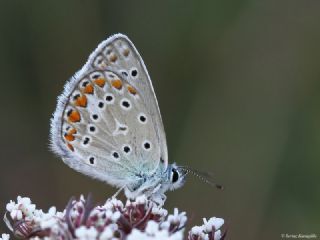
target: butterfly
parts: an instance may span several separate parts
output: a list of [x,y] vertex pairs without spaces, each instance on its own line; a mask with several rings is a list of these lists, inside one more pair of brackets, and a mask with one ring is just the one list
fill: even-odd
[[185,167],[180,167],[175,164],[168,164],[168,153],[165,133],[158,104],[150,78],[145,65],[139,53],[128,37],[122,34],[115,34],[99,44],[83,67],[66,83],[62,95],[58,97],[58,103],[51,122],[51,146],[54,152],[63,159],[65,163],[75,170],[99,180],[103,181],[122,190],[128,198],[133,199],[143,194],[161,205],[166,199],[165,192],[181,187],[185,181],[185,177],[189,171]]

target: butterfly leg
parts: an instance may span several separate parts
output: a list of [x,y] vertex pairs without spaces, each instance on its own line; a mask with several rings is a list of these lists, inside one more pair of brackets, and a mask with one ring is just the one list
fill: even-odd
[[116,198],[120,193],[123,189],[124,191],[124,189],[126,186],[125,184],[123,187],[119,188],[116,192],[112,197],[112,198]]
[[150,200],[155,203],[159,206],[161,206],[159,207],[163,206],[167,198],[165,194],[161,193],[156,193],[158,194],[151,195],[151,196]]

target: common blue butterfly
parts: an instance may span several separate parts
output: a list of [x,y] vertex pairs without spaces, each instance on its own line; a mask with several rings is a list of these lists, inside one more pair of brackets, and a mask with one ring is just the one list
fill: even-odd
[[133,199],[142,194],[161,204],[167,199],[164,193],[168,190],[173,190],[183,185],[188,169],[172,164],[168,164],[168,154],[165,133],[157,101],[150,78],[142,58],[131,41],[124,34],[116,34],[99,44],[95,51],[91,54],[86,64],[66,83],[63,93],[58,99],[57,107],[51,122],[51,147],[63,160],[70,167],[82,173],[103,181],[120,189],[124,189],[125,195],[129,198]]

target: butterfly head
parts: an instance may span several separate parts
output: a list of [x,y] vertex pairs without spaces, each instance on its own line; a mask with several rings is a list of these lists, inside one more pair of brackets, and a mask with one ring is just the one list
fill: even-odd
[[131,184],[126,186],[125,190],[125,194],[128,198],[133,199],[141,195],[144,195],[150,198],[156,202],[163,203],[165,198],[165,193],[169,190],[174,190],[183,186],[188,171],[181,167],[174,164],[169,164],[165,170],[160,166],[155,173],[151,175],[147,176],[142,176]]
[[180,167],[175,164],[172,164],[168,166],[167,173],[167,182],[168,188],[169,190],[173,190],[179,188],[184,184],[186,179],[185,179],[188,172],[183,168]]

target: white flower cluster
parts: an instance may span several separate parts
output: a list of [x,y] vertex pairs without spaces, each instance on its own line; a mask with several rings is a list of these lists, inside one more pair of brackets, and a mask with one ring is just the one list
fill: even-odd
[[181,212],[179,215],[179,212],[177,208],[174,209],[174,214],[168,216],[166,221],[164,221],[161,225],[162,228],[169,230],[170,226],[174,225],[175,227],[176,225],[177,229],[181,229],[184,228],[187,220],[186,214],[185,212]]
[[169,231],[166,229],[161,228],[160,224],[152,220],[151,219],[148,223],[146,228],[144,232],[141,231],[137,229],[133,229],[131,233],[129,234],[127,239],[130,240],[165,240],[163,239],[170,240],[182,240],[183,238],[183,231],[178,231],[170,235],[169,236]]
[[[58,233],[63,227],[67,229],[67,225],[60,221],[63,219],[65,212],[57,212],[55,207],[51,207],[48,212],[44,212],[40,209],[36,209],[36,205],[31,202],[30,198],[18,196],[16,202],[12,201],[12,200],[6,205],[6,209],[9,214],[11,218],[11,221],[5,216],[5,221],[8,227],[16,236],[20,237],[24,237],[24,235],[31,233],[32,229],[39,228],[44,229],[48,229],[50,228],[52,232]],[[21,221],[20,227],[16,229],[13,229],[13,225],[10,223],[12,222],[16,222]],[[2,236],[2,239],[4,240],[6,236]],[[62,223],[65,226],[61,226]]]
[[[51,207],[47,212],[37,209],[35,204],[28,198],[18,196],[17,201],[10,201],[6,206],[7,212],[5,216],[5,221],[8,227],[13,233],[15,237],[38,240],[43,239],[48,240],[52,239],[107,240],[125,239],[132,240],[158,240],[162,239],[175,240],[183,240],[183,233],[187,219],[185,212],[180,212],[175,208],[173,214],[168,214],[167,210],[158,206],[143,196],[138,197],[135,201],[127,201],[125,205],[120,201],[114,198],[108,199],[104,205],[92,207],[92,202],[90,196],[86,199],[82,196],[77,200],[71,199],[68,205],[63,212],[58,212],[55,207]],[[216,218],[212,218],[208,220],[204,219],[204,225],[193,227],[188,236],[189,240],[199,239],[218,240],[222,239],[220,229],[224,222],[223,219]],[[0,240],[9,240],[9,234],[2,234]]]
[[221,228],[224,223],[224,219],[220,218],[213,217],[208,220],[205,217],[203,220],[204,224],[201,226],[194,226],[189,233],[189,239],[205,240],[212,239],[216,240],[220,240],[222,236],[220,228]]

